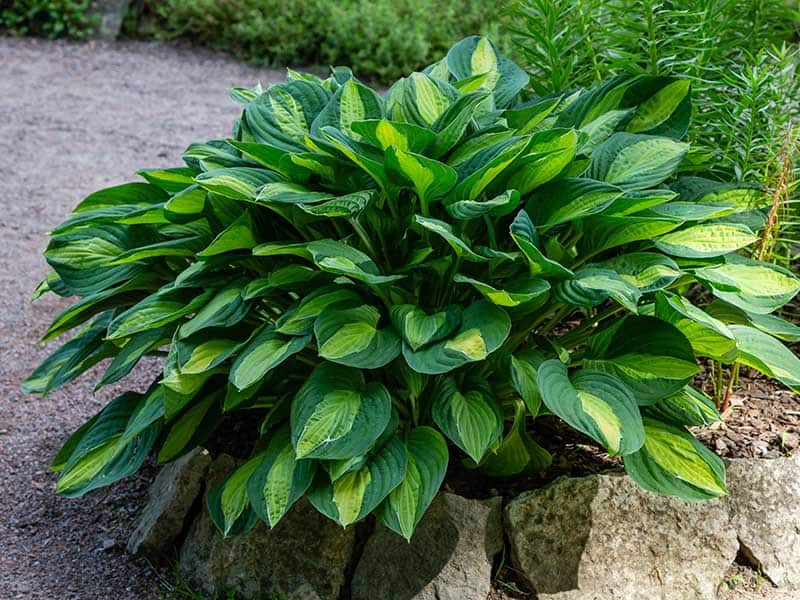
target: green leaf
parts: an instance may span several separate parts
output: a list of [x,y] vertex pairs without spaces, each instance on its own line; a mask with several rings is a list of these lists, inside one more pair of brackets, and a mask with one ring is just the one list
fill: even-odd
[[649,418],[644,418],[645,440],[644,446],[636,453],[626,456],[624,460],[627,473],[638,485],[649,491],[662,494],[677,496],[686,500],[697,501],[719,497],[727,493],[725,482],[725,468],[721,459],[701,444],[686,430]]
[[319,511],[341,525],[346,526],[362,519],[373,511],[404,479],[407,463],[406,450],[397,436],[392,436],[386,444],[373,454],[363,466],[347,473],[332,482],[322,481],[318,474],[317,481],[308,495],[310,501]]
[[537,226],[551,226],[581,218],[601,211],[617,198],[623,194],[623,190],[613,185],[589,179],[575,177],[560,179],[539,188],[528,202],[527,207],[528,212],[533,215]]
[[435,391],[431,410],[433,419],[446,436],[478,464],[492,444],[501,436],[503,427],[502,416],[497,402],[483,391],[476,389],[461,391],[451,376],[442,380]]
[[458,97],[459,93],[456,89],[444,82],[422,73],[413,73],[403,81],[402,94],[402,111],[406,121],[424,127],[430,127]]
[[168,341],[169,337],[163,329],[154,329],[135,334],[130,337],[116,355],[107,368],[102,378],[95,387],[95,391],[104,386],[119,381],[127,375],[145,354],[156,349]]
[[614,134],[606,141],[594,149],[587,173],[588,177],[610,183],[626,190],[640,190],[657,185],[674,173],[688,150],[688,144],[678,142],[669,138],[621,132]]
[[379,328],[380,312],[375,306],[363,305],[350,309],[330,308],[323,311],[315,321],[314,326],[319,356],[336,363],[364,369],[375,369],[386,365],[397,357],[401,350],[401,340],[390,327]]
[[217,392],[205,396],[198,401],[193,402],[172,422],[165,438],[156,456],[159,463],[169,462],[185,454],[204,442],[219,422],[221,413],[219,403],[221,394]]
[[271,527],[275,526],[288,511],[303,495],[311,485],[315,471],[315,463],[310,460],[297,460],[291,441],[289,427],[284,427],[272,434],[266,448],[247,483],[247,494],[251,504],[257,515]]
[[426,230],[434,232],[445,240],[452,248],[457,256],[461,257],[465,260],[475,262],[487,262],[487,258],[478,254],[471,249],[468,243],[455,234],[451,225],[443,221],[436,219],[424,217],[420,215],[414,215],[414,221]]
[[270,325],[267,325],[244,346],[230,370],[230,381],[238,390],[244,390],[262,379],[273,369],[282,363],[291,356],[301,351],[310,341],[311,335],[289,336],[285,335],[273,329]]
[[611,298],[632,312],[638,313],[638,302],[641,295],[640,289],[622,277],[614,271],[592,267],[587,267],[576,271],[573,279],[566,280],[559,282],[555,288],[554,295],[561,303],[581,307],[594,307]]
[[250,505],[247,493],[248,482],[263,458],[260,454],[235,469],[224,481],[209,490],[206,500],[209,512],[213,522],[225,538],[246,532],[255,524],[255,514]]
[[800,359],[790,350],[779,341],[763,331],[751,327],[740,325],[730,325],[729,328],[735,337],[738,350],[737,361],[761,372],[768,376],[781,382],[794,391],[800,390]]
[[342,131],[351,138],[361,141],[362,136],[351,128],[354,122],[370,119],[381,119],[384,115],[384,103],[382,98],[371,89],[351,78],[343,84],[335,93],[323,110],[319,112],[311,126],[311,133],[317,135],[322,127],[331,126]]
[[547,360],[538,367],[537,384],[544,404],[555,414],[576,429],[586,434],[604,446],[610,454],[629,454],[639,449],[644,441],[644,430],[636,401],[630,389],[619,379],[606,373],[584,369],[577,372],[570,378],[565,365],[557,360]]
[[407,467],[402,482],[394,488],[378,510],[378,516],[385,525],[397,533],[410,540],[416,527],[438,491],[444,479],[449,458],[447,446],[443,437],[433,428],[423,426],[412,429],[406,442]]
[[[469,160],[456,168],[459,175],[460,181],[450,194],[448,204],[455,201],[466,200],[474,200],[505,171],[524,150],[528,145],[528,138],[511,137],[479,152]],[[509,187],[516,187],[512,183]]]
[[653,292],[668,287],[680,277],[682,273],[676,262],[670,258],[661,254],[649,252],[634,252],[620,255],[597,264],[599,268],[614,271],[620,277],[638,288],[642,294]]
[[660,292],[656,295],[655,316],[674,325],[684,334],[691,344],[695,354],[712,358],[716,360],[728,363],[734,360],[737,353],[735,340],[733,334],[726,325],[692,304],[688,299],[664,292]]
[[199,331],[212,327],[231,327],[241,321],[247,314],[250,307],[242,298],[243,282],[237,281],[220,290],[190,319],[181,325],[179,331],[180,337],[188,337]]
[[291,414],[292,441],[297,458],[346,459],[363,454],[369,450],[384,430],[391,416],[391,402],[388,390],[380,383],[365,383],[362,371],[327,363],[323,363],[316,367],[310,377],[298,392],[292,403]]
[[486,301],[479,301],[472,304],[464,311],[460,327],[447,338],[439,341],[421,350],[415,351],[405,342],[403,346],[403,356],[410,367],[417,372],[427,374],[437,374],[446,373],[467,363],[483,360],[502,345],[511,330],[511,322],[505,311]]
[[702,427],[720,421],[721,417],[714,404],[713,400],[701,391],[689,386],[687,386],[680,391],[668,397],[645,409],[647,415],[661,421],[674,424],[678,426],[693,426]]
[[197,255],[205,257],[213,256],[237,250],[249,250],[255,247],[258,243],[256,235],[256,226],[250,211],[244,211],[236,220],[217,235],[211,243]]
[[231,167],[205,172],[195,177],[195,182],[203,188],[209,191],[235,200],[256,201],[257,191],[262,185],[282,180],[281,176],[266,169],[247,167]]
[[789,271],[778,266],[737,257],[732,257],[725,263],[702,268],[695,271],[695,277],[711,289],[715,296],[726,302],[751,313],[766,314],[773,312],[787,303],[800,291],[800,281]]
[[420,153],[436,139],[436,134],[429,129],[408,123],[393,121],[385,119],[371,119],[371,120],[352,121],[351,126],[352,131],[366,139],[371,143],[385,151],[391,147],[404,152]]
[[328,272],[347,276],[371,285],[381,285],[402,279],[403,275],[383,275],[376,264],[369,256],[357,249],[342,242],[331,240],[318,240],[307,243],[306,247],[311,256],[314,263],[321,269]]
[[756,237],[750,229],[744,225],[720,223],[706,223],[692,226],[663,235],[656,240],[655,247],[670,255],[686,258],[705,258],[721,256],[733,252],[751,244],[756,241]]
[[691,83],[689,79],[678,79],[666,85],[637,106],[633,118],[628,122],[626,130],[633,133],[649,131],[662,124],[672,115],[681,103],[690,93]]
[[524,152],[517,160],[506,187],[517,189],[524,196],[543,184],[556,178],[573,160],[576,153],[578,137],[575,130],[558,128],[538,132],[533,134],[527,147]]
[[528,350],[511,356],[510,363],[511,381],[512,385],[521,398],[530,415],[535,417],[539,414],[542,402],[537,382],[537,371],[544,359],[543,355],[536,350]]
[[451,190],[457,179],[457,172],[447,165],[419,154],[408,152],[395,148],[389,148],[386,152],[386,164],[387,168],[402,175],[402,177],[411,182],[415,191],[419,197],[424,208],[432,201],[446,194]]
[[526,210],[521,210],[511,224],[509,230],[512,238],[529,263],[531,275],[558,278],[570,278],[574,276],[573,272],[557,262],[549,258],[540,250],[538,234]]
[[414,351],[426,345],[443,339],[450,335],[459,325],[461,321],[462,309],[457,305],[451,305],[444,310],[428,315],[423,309],[411,304],[393,306],[391,310],[391,319],[394,326],[401,335],[405,343]]
[[674,325],[653,317],[643,316],[627,316],[590,338],[588,355],[584,362],[587,367],[613,374],[632,390],[638,403],[644,405],[652,404],[682,389],[699,371],[690,342]]
[[126,337],[139,332],[160,327],[191,313],[195,312],[206,304],[213,294],[213,290],[207,290],[199,294],[196,290],[172,289],[163,289],[141,301],[119,315],[109,325],[107,338],[111,340]]
[[296,307],[289,309],[276,323],[275,331],[283,334],[304,336],[312,333],[315,320],[324,309],[337,307],[349,308],[361,305],[363,301],[360,295],[355,292],[350,286],[325,286],[314,291],[305,296]]
[[518,191],[514,190],[507,190],[506,192],[487,200],[477,200],[473,201],[467,200],[455,202],[446,206],[446,210],[454,219],[467,220],[478,218],[484,215],[495,216],[504,216],[514,211],[520,205],[520,195]]
[[452,280],[456,283],[464,283],[470,285],[480,292],[482,296],[494,304],[505,307],[514,307],[531,302],[538,299],[543,300],[550,289],[550,285],[546,280],[526,277],[514,281],[506,282],[503,289],[499,289],[488,284],[457,273]]
[[492,476],[499,477],[508,477],[527,472],[536,472],[540,473],[546,471],[552,463],[552,455],[532,439],[525,428],[524,410],[518,407],[510,430],[494,454],[490,454],[480,466],[482,471]]

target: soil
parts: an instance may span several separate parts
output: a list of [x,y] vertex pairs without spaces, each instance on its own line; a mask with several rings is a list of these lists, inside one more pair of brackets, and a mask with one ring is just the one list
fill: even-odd
[[[96,189],[134,179],[137,168],[178,165],[181,151],[191,142],[225,136],[238,110],[224,92],[231,85],[267,84],[284,78],[281,72],[255,68],[209,52],[150,42],[72,44],[0,37],[0,139],[3,218],[0,227],[0,437],[0,599],[136,599],[164,597],[158,589],[170,577],[125,554],[124,546],[155,470],[150,464],[126,481],[75,500],[56,496],[48,462],[69,434],[123,388],[144,389],[159,370],[156,361],[146,362],[121,384],[92,394],[98,370],[44,398],[21,395],[18,384],[54,347],[34,342],[66,302],[50,294],[35,303],[28,302],[32,291],[48,270],[41,254],[47,243],[46,230],[62,221],[78,200]],[[800,431],[800,404],[796,396],[746,373],[724,425],[698,433],[704,442],[726,457],[775,457],[797,450]],[[468,496],[509,495],[543,485],[560,475],[582,475],[621,468],[620,462],[600,452],[587,440],[552,418],[538,419],[534,436],[557,457],[548,473],[507,481],[479,477],[459,463],[451,465],[447,487]],[[734,565],[721,599],[750,598],[788,600],[745,565]],[[534,598],[505,559],[500,561],[493,599]],[[225,423],[225,431],[240,431],[240,423]],[[240,435],[222,437],[241,440]]]

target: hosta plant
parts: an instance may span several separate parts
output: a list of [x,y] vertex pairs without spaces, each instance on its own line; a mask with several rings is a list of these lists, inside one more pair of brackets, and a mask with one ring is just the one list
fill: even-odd
[[748,365],[798,390],[800,362],[779,340],[798,340],[798,328],[771,314],[799,291],[799,282],[789,271],[749,259],[743,251],[755,241],[768,200],[758,188],[715,182],[690,173],[697,158],[683,141],[691,113],[689,82],[666,77],[619,77],[592,89],[534,98],[526,89],[527,77],[484,37],[459,42],[439,63],[401,79],[382,96],[339,67],[325,80],[291,71],[286,84],[231,92],[244,107],[230,138],[191,145],[183,155],[184,167],[140,171],[145,181],[104,189],[85,198],[66,221],[54,229],[45,256],[53,270],[37,291],[79,298],[52,323],[44,340],[74,332],[22,385],[28,392],[47,393],[108,358],[98,388],[121,379],[147,354],[164,355],[163,373],[145,393],[122,393],[69,438],[53,462],[60,494],[77,496],[133,473],[152,450],[160,463],[171,461],[205,441],[230,411],[261,423],[252,456],[206,497],[211,514],[225,536],[245,531],[259,518],[273,526],[303,495],[326,516],[345,526],[373,513],[388,527],[409,538],[444,479],[449,459],[503,477],[547,469],[551,455],[530,436],[530,422],[545,413],[554,415],[623,461],[630,476],[647,490],[698,500],[725,494],[724,464],[686,429],[720,418],[708,397],[694,387],[699,357]]

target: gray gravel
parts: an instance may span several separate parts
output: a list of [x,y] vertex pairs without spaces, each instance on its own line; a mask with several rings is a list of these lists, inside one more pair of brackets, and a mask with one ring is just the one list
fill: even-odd
[[[48,295],[32,305],[29,295],[48,270],[41,254],[47,242],[46,230],[59,223],[82,197],[99,188],[134,179],[136,168],[178,165],[180,153],[189,143],[226,135],[238,111],[225,92],[232,85],[268,84],[283,77],[282,73],[254,68],[211,53],[153,43],[75,44],[0,37],[0,355],[0,599],[140,599],[154,596],[156,577],[149,567],[128,557],[123,550],[135,512],[142,506],[151,469],[110,489],[93,492],[81,499],[69,500],[54,495],[54,475],[47,470],[48,461],[69,433],[102,407],[118,389],[92,395],[94,372],[43,399],[19,394],[18,384],[49,351],[35,341],[66,302]],[[152,378],[155,365],[149,364],[132,375],[124,384],[141,388]]]

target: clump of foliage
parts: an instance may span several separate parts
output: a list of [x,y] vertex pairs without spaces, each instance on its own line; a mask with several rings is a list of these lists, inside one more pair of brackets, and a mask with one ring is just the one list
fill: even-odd
[[382,96],[339,67],[326,80],[290,71],[288,82],[267,89],[233,89],[244,108],[229,139],[190,145],[181,168],[140,171],[147,183],[128,183],[91,194],[54,231],[45,255],[53,271],[36,292],[80,297],[45,332],[46,341],[78,327],[77,332],[23,383],[28,392],[47,393],[106,358],[112,358],[97,387],[121,380],[146,354],[166,353],[163,375],[145,393],[123,393],[70,437],[54,460],[60,493],[74,497],[133,473],[152,449],[161,463],[173,460],[206,440],[227,411],[262,422],[253,456],[207,495],[212,517],[225,536],[248,530],[259,517],[272,527],[302,495],[326,516],[346,526],[371,514],[408,539],[443,481],[450,456],[499,477],[546,469],[552,458],[529,434],[530,420],[551,413],[623,461],[630,476],[647,490],[698,500],[725,494],[724,464],[686,429],[720,418],[709,398],[692,386],[700,357],[745,364],[800,390],[800,361],[779,340],[798,339],[798,328],[772,314],[800,290],[792,272],[739,254],[754,243],[769,198],[759,188],[678,175],[692,164],[692,151],[685,141],[691,110],[689,81],[667,77],[627,76],[572,93],[534,96],[526,89],[528,77],[485,38],[472,36],[455,45],[441,61],[401,79]]
[[243,59],[268,65],[348,64],[359,76],[385,83],[425,65],[444,53],[455,41],[468,34],[481,33],[496,33],[493,23],[497,6],[495,2],[441,2],[434,0],[346,0],[339,2],[312,0],[285,2],[274,0],[166,0],[155,6],[165,37],[184,37],[216,49],[230,52]]
[[80,39],[92,34],[92,19],[88,13],[90,6],[90,0],[11,0],[0,5],[0,30],[6,30],[21,35],[32,35],[45,37],[53,39],[64,37]]

